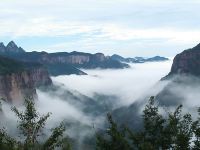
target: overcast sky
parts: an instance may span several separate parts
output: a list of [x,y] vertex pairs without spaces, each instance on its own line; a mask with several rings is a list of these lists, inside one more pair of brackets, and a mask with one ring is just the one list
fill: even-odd
[[27,51],[42,51],[42,50],[50,52],[63,51],[80,51],[93,53],[98,52],[102,52],[108,55],[115,53],[120,54],[123,56],[151,56],[156,55],[169,56],[173,56],[183,50],[194,46],[200,42],[200,0],[0,0],[0,40],[6,44],[11,40],[13,40]]

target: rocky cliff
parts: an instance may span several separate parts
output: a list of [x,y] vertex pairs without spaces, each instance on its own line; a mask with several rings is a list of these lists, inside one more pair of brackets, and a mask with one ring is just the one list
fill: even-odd
[[173,77],[171,76],[183,74],[188,75],[200,76],[200,44],[198,44],[198,45],[190,49],[186,50],[179,54],[174,57],[176,58],[174,58],[170,73],[164,78],[166,78]]
[[42,86],[47,86],[52,84],[52,82],[50,78],[47,70],[40,65],[31,63],[26,64],[3,57],[0,57],[0,98],[8,102],[15,103],[19,103],[23,102],[24,98],[28,97],[32,98],[36,98],[37,96],[36,92],[36,88]]

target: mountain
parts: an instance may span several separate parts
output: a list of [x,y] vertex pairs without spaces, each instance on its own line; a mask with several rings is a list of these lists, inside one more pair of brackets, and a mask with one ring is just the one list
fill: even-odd
[[34,63],[25,63],[1,56],[0,57],[0,98],[4,100],[13,103],[21,103],[24,99],[24,97],[30,97],[35,98],[37,97],[36,90],[37,87],[46,86],[48,86],[52,84],[52,82],[49,76],[48,72],[42,65]]
[[183,74],[188,75],[200,76],[200,44],[198,44],[198,45],[190,49],[185,50],[181,53],[175,56],[175,58],[174,58],[170,73],[163,79],[169,78],[175,75],[179,75]]
[[[169,82],[162,91],[158,93],[157,98],[158,100],[159,98],[160,103],[167,106],[168,105],[170,106],[179,104],[186,100],[185,95],[188,94],[194,95],[194,99],[199,97],[195,97],[196,93],[195,94],[196,89],[199,89],[200,81],[200,53],[200,44],[199,44],[194,47],[186,50],[185,50],[179,54],[176,55],[173,61],[173,63],[170,71],[168,75],[161,79],[163,82],[163,80]],[[183,93],[185,94],[179,94],[181,93],[179,92]]]
[[119,55],[115,54],[114,53],[111,57],[111,59],[116,60],[123,62],[126,62],[126,58],[123,57]]
[[6,54],[13,53],[24,53],[25,52],[22,48],[17,46],[13,41],[11,41],[6,45],[8,46],[4,46],[4,45],[1,41],[0,46],[0,53],[8,53]]
[[141,63],[150,62],[165,61],[170,60],[167,58],[159,56],[155,56],[150,58],[138,57],[131,58],[129,57],[130,58],[125,58],[119,55],[115,54],[110,57],[114,60],[116,60],[121,62],[130,63]]
[[110,59],[112,58],[101,53],[92,54],[88,53],[76,52],[75,51],[70,53],[66,52],[49,53],[45,52],[35,52],[37,51],[30,52],[26,52],[21,48],[17,46],[16,45],[12,40],[6,47],[1,42],[0,47],[0,55],[1,55],[14,59],[26,62],[35,62],[43,64],[48,70],[51,75],[75,74],[81,75],[86,74],[78,68],[92,69],[97,68],[109,69],[108,68],[116,69],[120,69],[129,67],[129,65],[116,60]]
[[153,56],[155,57],[148,58],[147,57],[146,62],[153,62],[162,61],[166,61],[170,59],[160,56]]
[[[173,61],[173,62],[170,73],[160,81],[158,82],[165,82],[166,85],[155,95],[155,98],[159,105],[164,107],[162,108],[175,107],[176,107],[181,104],[185,105],[188,109],[194,110],[194,107],[192,107],[188,106],[188,104],[194,103],[193,106],[195,106],[199,98],[200,78],[200,44],[198,44],[198,45],[190,49],[185,50],[179,54],[176,55]],[[117,109],[112,112],[113,116],[114,119],[121,124],[124,124],[129,125],[130,128],[135,128],[139,129],[141,126],[141,118],[139,112],[144,105],[148,98],[148,97],[143,96],[135,102],[129,106],[122,107]],[[190,103],[187,102],[190,101]]]
[[[167,76],[163,78],[160,82],[166,82],[166,84],[163,89],[160,90],[155,96],[156,101],[158,102],[160,106],[169,107],[176,107],[181,104],[185,104],[188,108],[188,110],[190,106],[188,106],[188,100],[195,105],[199,98],[200,78],[200,44],[198,44],[198,45],[192,48],[185,50],[179,54],[176,55],[173,61],[172,65],[171,70]],[[134,103],[129,106],[125,107],[122,107],[112,112],[115,119],[121,123],[121,124],[126,123],[132,127],[133,128],[139,128],[141,124],[141,119],[138,114],[139,110],[144,104],[145,100],[143,99],[149,99],[145,97],[138,100]],[[189,109],[194,109],[193,107]]]

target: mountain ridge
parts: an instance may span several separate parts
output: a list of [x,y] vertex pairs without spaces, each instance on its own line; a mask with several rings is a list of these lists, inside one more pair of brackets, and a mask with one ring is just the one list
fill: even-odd
[[[80,70],[80,68],[89,69],[101,68],[104,69],[121,69],[130,67],[128,64],[117,61],[112,59],[108,56],[106,56],[102,53],[91,54],[89,53],[77,52],[75,51],[70,53],[66,52],[49,53],[42,51],[44,52],[37,52],[35,51],[31,52],[27,52],[23,50],[19,47],[12,41],[7,45],[12,45],[7,47],[13,47],[12,52],[10,49],[9,51],[5,50],[5,45],[4,47],[2,43],[0,46],[0,54],[7,57],[21,61],[28,62],[35,62],[43,64],[47,68],[51,75],[55,75],[72,74],[82,75],[87,74]],[[63,66],[66,65],[65,67]]]
[[143,57],[132,57],[134,58],[129,57],[125,58],[119,55],[115,54],[110,57],[114,60],[117,60],[122,62],[131,63],[141,63],[150,62],[165,61],[169,60],[168,58],[160,56],[156,56],[147,58]]

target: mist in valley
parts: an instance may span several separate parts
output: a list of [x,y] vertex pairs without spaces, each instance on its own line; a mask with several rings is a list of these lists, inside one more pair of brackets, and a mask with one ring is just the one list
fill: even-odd
[[[91,70],[83,70],[89,74],[87,75],[71,75],[52,77],[52,79],[55,87],[47,89],[37,89],[38,99],[36,102],[36,108],[40,114],[45,114],[50,111],[52,114],[50,118],[47,122],[47,127],[45,131],[46,136],[50,134],[50,129],[58,125],[62,120],[66,126],[66,134],[72,139],[77,139],[76,144],[76,149],[81,149],[83,143],[87,143],[94,142],[94,137],[91,141],[91,138],[97,130],[104,128],[107,113],[117,109],[130,106],[136,102],[142,100],[147,101],[150,96],[156,96],[159,100],[159,94],[162,94],[160,103],[164,105],[168,104],[170,109],[173,110],[177,105],[182,104],[184,105],[184,111],[187,111],[196,113],[196,109],[192,109],[200,105],[200,96],[199,92],[200,88],[198,79],[187,77],[181,80],[187,81],[183,84],[179,84],[178,81],[174,82],[173,80],[164,81],[160,81],[160,79],[169,73],[171,67],[172,61],[171,61],[134,64],[130,64],[132,68],[117,70],[113,70],[107,69],[103,70],[99,69]],[[3,102],[2,107],[4,114],[4,120],[6,121],[1,122],[1,126],[4,126],[10,134],[15,135],[18,131],[16,126],[17,120],[14,114],[10,109],[10,105]],[[169,95],[173,96],[167,100],[164,94]],[[22,105],[17,107],[21,110],[25,109]],[[142,107],[137,109],[141,112],[144,105],[139,105]],[[172,99],[178,97],[181,99]],[[170,94],[167,92],[170,91]]]
[[[136,64],[130,64],[132,68],[115,70],[109,69],[101,70],[103,69],[87,70],[83,70],[89,74],[86,76],[80,76],[74,75],[64,76],[52,77],[54,83],[64,84],[67,88],[75,90],[81,93],[90,97],[94,97],[95,93],[106,95],[115,95],[119,99],[114,102],[120,104],[120,106],[124,105],[128,105],[132,103],[136,100],[142,95],[146,93],[152,92],[154,93],[158,90],[162,88],[162,85],[159,85],[159,80],[163,77],[169,72],[171,67],[172,61],[159,62],[156,62]],[[155,86],[157,83],[158,87]]]

